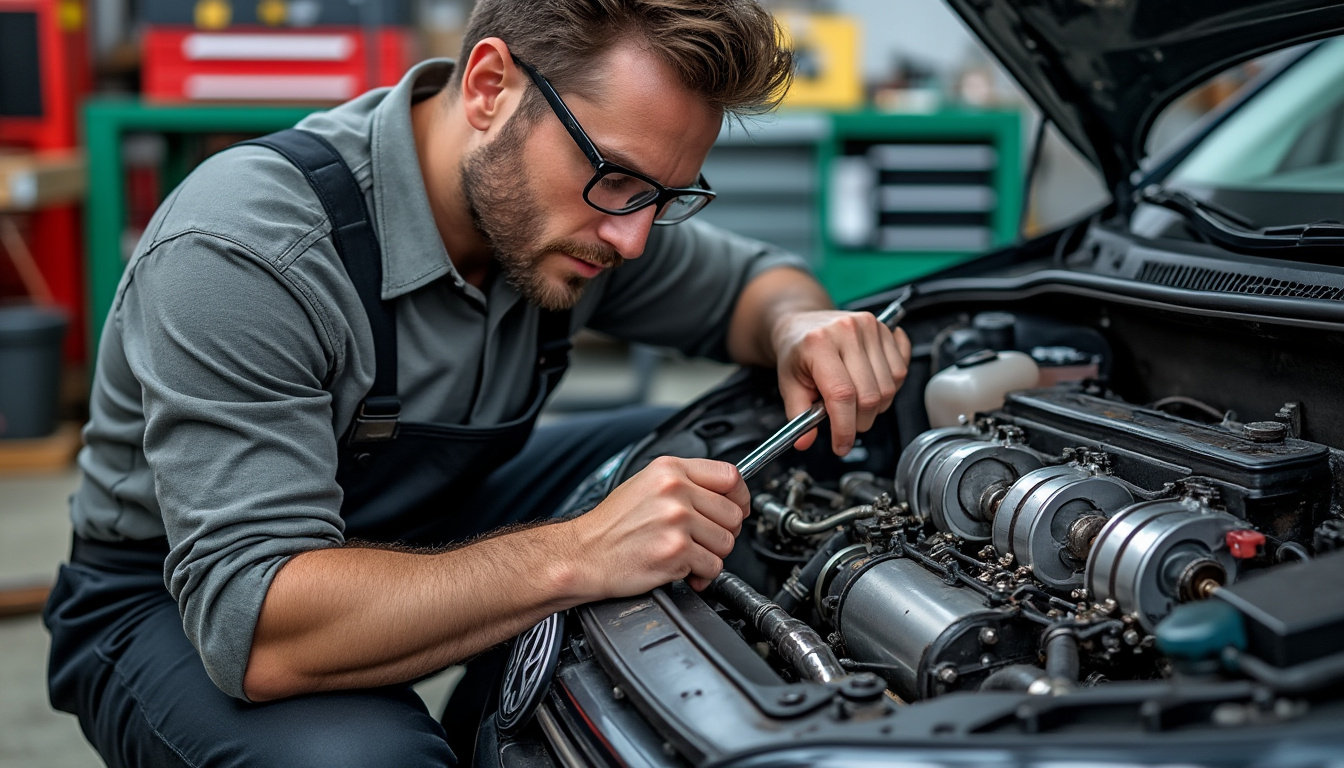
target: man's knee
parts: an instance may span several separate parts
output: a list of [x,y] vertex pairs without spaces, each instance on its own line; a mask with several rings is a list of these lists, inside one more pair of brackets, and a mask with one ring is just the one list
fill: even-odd
[[[292,707],[283,707],[284,701],[264,707],[282,707],[273,713],[259,712],[265,718],[275,714],[275,719],[286,724],[281,728],[268,728],[251,739],[243,736],[248,765],[281,765],[296,768],[369,768],[384,766],[405,766],[409,768],[443,768],[456,765],[458,761],[448,747],[441,728],[426,712],[413,710],[398,703],[352,694],[339,694],[334,697],[318,696],[295,699]],[[320,701],[333,698],[337,701]]]

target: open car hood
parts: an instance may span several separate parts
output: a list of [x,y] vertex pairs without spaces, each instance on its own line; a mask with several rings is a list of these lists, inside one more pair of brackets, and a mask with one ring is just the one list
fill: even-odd
[[1008,69],[1061,132],[1102,174],[1118,199],[1144,155],[1146,134],[1162,108],[1187,90],[1233,64],[1291,45],[1336,35],[1344,30],[1344,3],[1324,0],[948,0],[949,4]]

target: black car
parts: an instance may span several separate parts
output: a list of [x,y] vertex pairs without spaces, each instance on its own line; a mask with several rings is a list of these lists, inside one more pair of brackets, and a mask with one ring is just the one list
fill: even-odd
[[[723,576],[701,594],[679,582],[641,596],[588,605],[553,618],[516,640],[496,711],[480,727],[476,762],[509,766],[785,766],[1344,765],[1344,214],[1344,37],[1344,4],[1298,0],[951,0],[951,4],[1039,104],[1046,118],[1098,169],[1112,192],[1107,207],[1067,227],[908,286],[892,287],[852,306],[875,311],[902,297],[915,358],[895,405],[843,460],[820,448],[784,454],[750,480],[754,511]],[[659,454],[738,461],[785,423],[773,373],[744,370],[604,466],[568,502],[579,513]],[[1145,137],[1162,107],[1227,67],[1277,51],[1260,77],[1163,157],[1145,158]]]

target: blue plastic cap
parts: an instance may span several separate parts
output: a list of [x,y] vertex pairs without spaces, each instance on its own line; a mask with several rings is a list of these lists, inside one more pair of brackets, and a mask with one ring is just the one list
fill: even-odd
[[1218,600],[1206,600],[1177,607],[1170,615],[1157,625],[1154,632],[1158,649],[1174,659],[1195,661],[1217,657],[1224,648],[1231,646],[1241,650],[1246,649],[1247,641],[1243,618],[1233,606]]

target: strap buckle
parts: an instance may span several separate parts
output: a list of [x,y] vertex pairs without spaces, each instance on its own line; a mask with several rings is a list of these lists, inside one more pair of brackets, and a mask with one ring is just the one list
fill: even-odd
[[395,397],[367,397],[361,403],[354,420],[350,436],[350,443],[383,442],[393,440],[397,436],[400,413],[400,400]]
[[569,364],[569,354],[573,346],[571,340],[566,338],[544,342],[539,345],[538,364],[539,371],[548,375],[560,372],[566,369]]

